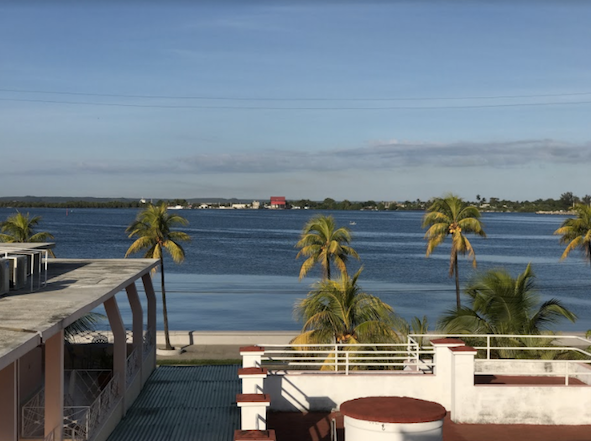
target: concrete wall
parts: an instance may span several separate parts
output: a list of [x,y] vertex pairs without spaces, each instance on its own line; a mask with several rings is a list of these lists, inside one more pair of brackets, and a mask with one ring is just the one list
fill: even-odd
[[24,355],[19,360],[19,385],[20,403],[23,404],[42,388],[44,380],[43,351],[41,347],[37,347]]
[[480,385],[464,391],[461,396],[462,418],[454,421],[462,423],[521,424],[535,424],[586,425],[591,424],[591,389],[586,386],[530,386]]
[[580,366],[590,366],[583,363],[575,364],[570,362],[567,368],[565,361],[542,361],[532,360],[528,361],[512,360],[475,360],[475,372],[483,374],[512,375],[536,374],[539,375],[565,375],[568,370],[569,373],[578,371],[583,372]]
[[442,395],[440,382],[442,378],[431,374],[406,374],[399,371],[397,373],[387,372],[374,374],[356,373],[348,375],[328,373],[306,373],[298,372],[271,375],[267,377],[264,383],[264,393],[271,395],[271,409],[279,411],[329,411],[338,407],[344,402],[354,398],[370,396],[409,396],[436,402],[441,404],[445,402]]

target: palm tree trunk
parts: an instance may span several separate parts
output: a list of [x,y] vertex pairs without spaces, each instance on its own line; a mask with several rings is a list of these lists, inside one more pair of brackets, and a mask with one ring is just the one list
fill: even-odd
[[456,299],[457,307],[458,311],[461,308],[460,291],[459,277],[458,270],[458,260],[457,253],[454,257],[454,269],[455,275],[456,295]]
[[160,258],[161,270],[161,287],[163,310],[163,320],[165,340],[165,349],[170,350],[174,349],[170,342],[169,330],[168,321],[166,300],[165,283],[164,265],[163,261],[163,257],[161,254]]
[[327,280],[331,280],[330,265],[330,260],[327,254],[326,261],[326,269],[325,271]]

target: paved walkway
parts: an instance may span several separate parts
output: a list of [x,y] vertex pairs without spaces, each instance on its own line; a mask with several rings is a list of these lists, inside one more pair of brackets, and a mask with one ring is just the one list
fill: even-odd
[[158,355],[157,358],[160,360],[172,359],[177,360],[202,360],[206,359],[213,360],[224,360],[231,359],[240,360],[241,358],[239,349],[242,345],[221,345],[218,344],[214,345],[188,345],[183,347],[181,355],[163,356]]

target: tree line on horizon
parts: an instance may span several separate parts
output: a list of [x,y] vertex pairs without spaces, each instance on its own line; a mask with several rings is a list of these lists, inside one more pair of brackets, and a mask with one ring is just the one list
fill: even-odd
[[[554,212],[569,211],[577,204],[591,205],[591,195],[577,196],[570,192],[565,192],[557,199],[552,198],[520,201],[516,201],[492,197],[488,198],[477,195],[475,201],[465,201],[483,211],[502,212],[537,212],[541,211]],[[352,201],[345,199],[339,202],[329,197],[321,201],[314,201],[309,199],[287,200],[288,208],[298,208],[316,210],[354,210],[390,211],[425,210],[433,203],[433,198],[426,201],[420,199],[400,201]],[[129,200],[121,198],[108,201],[100,200],[79,200],[57,201],[41,198],[33,200],[27,197],[22,199],[14,198],[0,198],[0,207],[9,208],[61,208],[65,209],[90,208],[143,208],[148,204],[139,200]],[[157,206],[164,204],[171,206],[181,205],[186,208],[196,208],[196,204],[192,204],[186,199],[178,198],[174,199],[161,199],[152,204]],[[233,203],[220,201],[212,204],[219,206],[229,206]]]

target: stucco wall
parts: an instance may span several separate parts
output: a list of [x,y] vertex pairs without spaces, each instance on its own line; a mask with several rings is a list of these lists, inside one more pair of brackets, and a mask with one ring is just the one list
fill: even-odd
[[462,418],[454,421],[463,423],[518,424],[591,424],[591,388],[584,386],[545,386],[541,387],[529,386],[479,385],[464,391],[460,398]]
[[345,375],[326,373],[292,373],[288,374],[271,375],[264,381],[264,393],[271,395],[271,409],[279,411],[329,411],[338,407],[345,401],[359,397],[376,396],[409,396],[436,402],[443,404],[440,381],[441,377],[430,374],[410,374],[396,373],[368,374],[364,373]]

